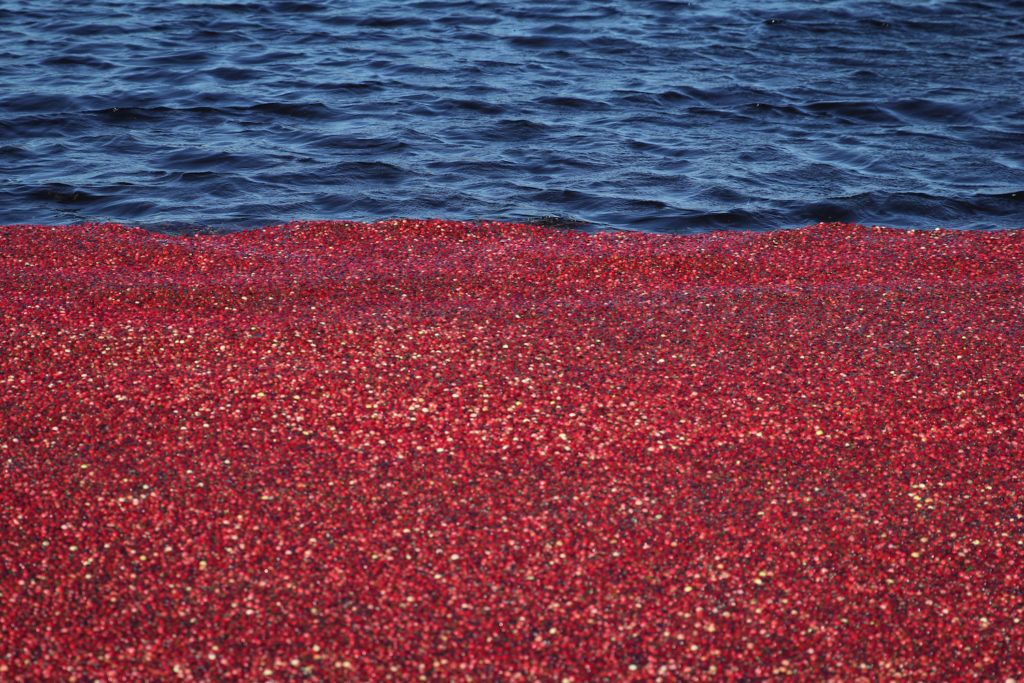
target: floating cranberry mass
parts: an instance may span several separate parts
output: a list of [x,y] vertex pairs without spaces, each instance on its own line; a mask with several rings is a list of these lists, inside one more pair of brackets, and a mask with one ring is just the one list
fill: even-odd
[[447,681],[752,680],[792,675],[805,680],[1006,680],[1024,675],[1024,232],[910,232],[829,223],[792,231],[679,236],[564,232],[526,225],[407,220],[376,223],[312,222],[227,235],[172,237],[114,225],[0,227],[0,680],[443,680]]

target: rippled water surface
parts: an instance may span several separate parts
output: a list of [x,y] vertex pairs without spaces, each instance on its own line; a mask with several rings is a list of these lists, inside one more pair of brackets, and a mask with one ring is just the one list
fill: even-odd
[[377,219],[391,216],[518,219],[555,216],[622,228],[665,231],[792,226],[832,219],[915,227],[1024,227],[1024,2],[709,1],[635,0],[566,2],[459,0],[192,2],[68,2],[0,0],[0,223],[114,219],[154,227],[201,225],[243,227],[301,218]]

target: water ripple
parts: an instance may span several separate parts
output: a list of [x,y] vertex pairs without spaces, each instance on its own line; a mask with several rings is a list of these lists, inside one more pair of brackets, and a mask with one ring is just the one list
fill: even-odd
[[671,0],[584,0],[574,3],[492,0],[390,0],[175,3],[137,1],[0,3],[0,223],[118,220],[153,226],[250,226],[301,218],[379,219],[392,216],[533,219],[566,226],[594,225],[660,231],[785,227],[826,219],[927,227],[999,228],[1024,226],[1024,86],[1018,70],[1024,56],[1020,1],[936,0],[910,5],[889,0],[786,1],[697,3]]

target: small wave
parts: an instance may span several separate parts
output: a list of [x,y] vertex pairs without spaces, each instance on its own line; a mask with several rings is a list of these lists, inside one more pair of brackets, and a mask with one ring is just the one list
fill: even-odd
[[334,166],[332,176],[337,179],[352,182],[369,182],[396,183],[403,179],[407,173],[405,169],[395,164],[385,162],[369,161],[354,161],[350,162],[342,162]]
[[324,83],[313,86],[320,90],[339,92],[361,93],[360,94],[383,90],[388,87],[386,82],[382,80],[369,80],[365,81],[358,81],[335,83]]
[[278,0],[272,4],[273,10],[277,12],[286,13],[306,13],[323,12],[328,7],[324,2],[314,2],[290,0]]
[[64,204],[77,204],[93,202],[103,199],[103,197],[85,190],[61,183],[53,183],[40,187],[26,188],[19,194],[28,199]]
[[503,114],[507,108],[482,100],[456,98],[454,99],[445,99],[437,101],[437,106],[444,108],[463,110],[482,114],[493,115]]
[[564,35],[556,36],[540,34],[513,36],[506,40],[513,47],[535,50],[586,50],[590,47],[585,41]]
[[281,102],[269,102],[245,107],[238,107],[232,108],[257,112],[289,117],[313,119],[322,119],[329,118],[331,114],[330,108],[321,102],[301,102],[297,103]]
[[828,116],[847,121],[860,121],[874,123],[899,123],[900,119],[883,107],[870,101],[857,101],[853,100],[843,101],[821,101],[808,103],[803,108],[808,111],[818,115]]
[[965,105],[922,98],[909,98],[900,100],[890,101],[885,103],[886,108],[906,118],[918,119],[924,121],[942,123],[963,123],[972,122],[977,119]]
[[549,131],[549,126],[541,122],[529,119],[511,118],[498,120],[485,135],[489,139],[496,141],[502,141],[512,139],[524,140],[536,138],[545,134]]
[[222,81],[231,82],[240,82],[254,79],[259,76],[259,72],[255,70],[251,69],[232,67],[218,67],[201,72],[202,74],[210,76]]
[[555,229],[570,230],[577,230],[586,229],[592,227],[592,223],[572,216],[552,215],[544,215],[540,216],[528,216],[523,220],[531,224]]
[[83,67],[95,69],[110,69],[114,67],[114,63],[85,54],[65,54],[57,56],[50,57],[42,61],[42,65],[61,67]]
[[184,50],[178,51],[162,52],[149,57],[145,61],[150,64],[157,65],[164,65],[177,67],[188,66],[192,66],[206,63],[211,59],[211,55],[207,52],[203,50]]
[[545,96],[534,99],[534,102],[545,106],[566,109],[571,109],[591,111],[600,111],[607,110],[610,105],[604,101],[568,96]]
[[364,137],[338,134],[317,136],[307,144],[312,147],[333,152],[358,152],[381,153],[393,153],[402,151],[410,148],[410,144],[402,140],[388,137]]
[[389,29],[402,28],[412,28],[423,27],[429,25],[430,21],[422,17],[411,15],[403,15],[401,16],[370,16],[358,22],[359,26],[367,28]]
[[55,94],[39,93],[25,93],[0,97],[0,110],[11,112],[29,112],[35,114],[46,112],[63,112],[73,109],[75,101],[72,96]]
[[252,169],[264,167],[265,163],[262,156],[254,153],[248,154],[224,151],[212,151],[202,147],[177,150],[164,155],[161,159],[161,167],[169,169],[192,170],[211,170],[224,169],[231,172],[243,169]]
[[491,26],[500,22],[500,18],[494,14],[476,15],[459,13],[442,16],[436,19],[438,24],[448,26]]
[[21,146],[11,145],[0,146],[0,157],[11,159],[13,160],[30,158],[33,155]]

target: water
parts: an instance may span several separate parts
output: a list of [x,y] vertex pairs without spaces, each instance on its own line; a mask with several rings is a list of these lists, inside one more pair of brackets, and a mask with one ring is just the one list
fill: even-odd
[[0,222],[64,223],[110,219],[159,228],[199,225],[239,228],[303,218],[381,219],[393,216],[515,219],[551,217],[630,229],[665,231],[785,227],[832,219],[913,227],[1024,227],[1024,1],[754,1],[578,0],[572,2],[445,0],[208,2],[0,0]]

